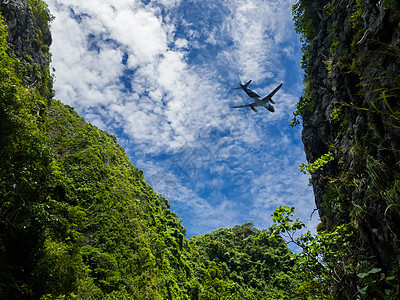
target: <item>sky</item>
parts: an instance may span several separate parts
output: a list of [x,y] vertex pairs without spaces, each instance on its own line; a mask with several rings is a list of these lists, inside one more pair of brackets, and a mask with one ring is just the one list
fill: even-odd
[[[318,221],[317,213],[310,219],[315,206],[308,175],[301,173],[298,166],[306,161],[301,138],[301,128],[289,126],[295,106],[303,90],[302,73],[300,69],[301,45],[293,27],[291,7],[295,0],[141,0],[46,0],[55,19],[51,25],[53,40],[51,48],[54,73],[56,98],[71,106],[90,123],[116,136],[134,165],[143,170],[147,181],[156,191],[170,201],[172,210],[181,218],[188,236],[204,234],[216,229],[251,222],[259,229],[267,229],[272,223],[271,215],[277,206],[287,205],[296,207],[296,215],[313,231]],[[232,109],[228,106],[247,104],[253,101],[241,90],[231,90],[242,81],[252,80],[250,87],[263,97],[283,82],[282,87],[273,98],[276,103],[274,114],[261,107],[256,114],[250,108]]]

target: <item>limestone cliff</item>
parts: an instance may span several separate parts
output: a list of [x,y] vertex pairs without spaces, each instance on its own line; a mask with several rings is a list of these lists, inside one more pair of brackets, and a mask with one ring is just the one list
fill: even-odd
[[3,0],[0,7],[2,15],[5,19],[8,27],[8,40],[16,56],[21,59],[25,56],[30,56],[35,63],[39,63],[42,65],[48,65],[49,62],[45,55],[41,52],[40,46],[41,42],[38,40],[37,36],[43,35],[43,43],[49,47],[51,43],[51,35],[48,28],[42,33],[40,27],[36,27],[35,24],[40,22],[40,15],[34,15],[31,6],[28,2],[20,0]]
[[[362,264],[381,268],[383,273],[390,273],[400,265],[400,223],[400,99],[400,5],[398,1],[357,0],[345,0],[323,1],[300,1],[295,8],[295,17],[297,28],[302,34],[305,41],[303,63],[305,67],[305,92],[298,105],[299,112],[303,119],[303,128],[302,137],[307,159],[311,163],[326,153],[332,152],[334,159],[322,169],[311,174],[316,203],[322,222],[319,229],[329,231],[340,224],[349,223],[357,234],[351,252],[356,265]],[[342,282],[347,291],[341,294],[343,298],[351,298],[357,291],[357,278],[352,278],[349,283]]]
[[48,76],[51,57],[49,50],[52,40],[48,21],[53,19],[44,1],[32,0],[27,1],[21,0],[0,0],[0,12],[8,28],[7,40],[16,59],[20,61],[18,68],[18,72],[22,75],[23,84],[29,88],[37,87],[45,97],[50,98],[53,96],[52,84],[53,84],[52,78]]

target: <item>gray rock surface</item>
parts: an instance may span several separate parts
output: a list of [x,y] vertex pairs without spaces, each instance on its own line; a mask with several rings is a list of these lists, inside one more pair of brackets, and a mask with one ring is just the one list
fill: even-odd
[[[336,158],[322,170],[311,174],[316,203],[321,218],[326,219],[325,230],[330,230],[340,224],[352,222],[358,231],[359,245],[366,247],[362,257],[372,257],[375,262],[387,270],[400,265],[400,250],[399,246],[400,230],[400,195],[400,113],[400,73],[400,4],[386,5],[384,1],[362,1],[362,14],[357,18],[355,13],[358,9],[356,0],[345,0],[331,1],[329,14],[323,1],[311,0],[306,11],[313,19],[317,29],[316,34],[309,47],[310,54],[307,72],[308,76],[308,93],[311,103],[303,116],[303,127],[302,138],[307,159],[311,163],[330,150]],[[386,104],[382,96],[383,89],[388,96]]]
[[[40,64],[41,66],[48,65],[48,60],[40,51],[36,38],[37,30],[35,29],[33,12],[29,3],[25,0],[2,0],[0,6],[0,11],[5,20],[8,27],[8,40],[16,57],[22,60],[27,56],[31,57],[34,63]],[[48,47],[51,43],[51,37],[44,41]]]

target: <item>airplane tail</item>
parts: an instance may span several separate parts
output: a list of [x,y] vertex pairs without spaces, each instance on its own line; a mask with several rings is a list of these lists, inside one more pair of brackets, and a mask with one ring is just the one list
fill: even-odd
[[247,88],[249,84],[250,84],[252,80],[250,80],[245,84],[243,85]]
[[244,84],[243,80],[242,83],[240,87],[234,88],[232,89],[235,90],[240,90],[244,88],[247,88],[249,84],[250,84],[252,80],[248,81],[248,82]]

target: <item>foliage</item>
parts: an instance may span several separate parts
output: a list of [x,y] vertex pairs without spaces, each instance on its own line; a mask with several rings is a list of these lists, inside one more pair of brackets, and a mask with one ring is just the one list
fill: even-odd
[[324,154],[319,158],[314,161],[313,163],[305,164],[303,163],[299,166],[302,173],[303,172],[305,175],[308,171],[308,173],[312,173],[317,171],[318,170],[322,170],[324,166],[328,164],[330,161],[334,160],[334,157],[332,153],[331,152],[327,152],[329,153]]
[[293,220],[294,211],[294,207],[283,206],[276,209],[273,215],[274,224],[269,228],[269,232],[262,233],[270,238],[275,238],[275,236],[280,234],[289,241],[302,249],[302,253],[294,254],[294,257],[299,264],[299,270],[304,281],[300,286],[299,290],[302,292],[304,297],[323,299],[333,294],[335,289],[340,289],[342,284],[347,278],[355,276],[355,268],[352,263],[350,245],[353,234],[353,230],[349,224],[344,224],[329,232],[320,232],[313,236],[309,231],[303,234],[299,237],[295,238],[296,231],[300,230],[306,226],[299,219]]
[[357,28],[357,27],[361,26],[361,17],[363,10],[363,4],[360,0],[356,0],[355,11],[351,14],[350,21],[352,25],[353,28]]
[[[73,294],[85,299],[127,295],[136,298],[146,295],[153,298],[169,298],[186,293],[188,286],[186,278],[191,276],[188,246],[188,242],[184,236],[184,229],[177,220],[177,215],[170,211],[168,201],[156,194],[145,182],[141,171],[131,165],[122,148],[116,144],[116,139],[88,124],[70,108],[56,101],[44,101],[48,94],[39,87],[28,89],[24,87],[25,75],[18,60],[11,57],[6,41],[6,27],[2,22],[0,28],[0,107],[0,127],[1,131],[0,154],[1,241],[0,258],[2,265],[0,287],[0,298],[15,299],[26,297],[38,298],[42,295],[49,297],[62,297]],[[41,69],[32,69],[32,76],[36,76]]]
[[260,231],[255,228],[252,223],[246,223],[241,226],[230,228],[219,229],[208,234],[190,238],[192,243],[198,247],[201,265],[195,270],[196,274],[202,274],[198,279],[204,289],[199,299],[207,299],[212,298],[214,290],[218,291],[219,299],[292,299],[297,297],[296,291],[299,281],[295,272],[288,248],[280,237],[269,239],[260,235]]
[[339,107],[333,110],[332,113],[332,120],[335,121],[340,121],[340,120],[342,117],[342,111],[343,107],[341,106],[339,106]]
[[300,121],[299,118],[303,117],[307,109],[309,108],[311,101],[310,97],[306,96],[302,97],[300,97],[299,102],[296,104],[296,108],[294,112],[293,113],[293,118],[290,123],[291,128],[292,127],[296,127],[298,125],[300,125]]
[[373,268],[364,273],[359,273],[358,276],[363,286],[359,291],[360,295],[374,294],[381,299],[398,299],[398,293],[397,289],[399,277],[395,269],[388,277],[385,273],[383,273],[381,268]]
[[50,101],[51,116],[49,121],[52,137],[52,145],[58,155],[52,166],[57,171],[54,175],[54,190],[58,191],[57,197],[63,202],[68,203],[67,218],[64,231],[49,233],[52,238],[61,232],[63,241],[77,245],[79,250],[77,257],[81,257],[82,266],[78,268],[68,291],[82,297],[80,293],[87,292],[82,286],[90,285],[95,293],[101,292],[105,297],[127,294],[134,298],[145,295],[157,299],[183,297],[188,291],[191,274],[190,250],[183,226],[177,220],[177,215],[169,210],[169,202],[154,192],[152,188],[145,183],[142,172],[131,164],[124,151],[117,143],[114,137],[88,124],[71,108],[57,101]]
[[27,0],[30,5],[34,15],[34,21],[38,36],[37,37],[37,41],[41,44],[49,45],[51,41],[51,34],[49,26],[49,22],[54,21],[54,16],[50,12],[46,3],[40,0]]
[[292,6],[292,14],[294,22],[295,31],[301,36],[300,40],[303,44],[302,48],[303,54],[301,65],[303,69],[307,69],[309,54],[309,44],[315,36],[316,32],[315,23],[312,18],[312,16],[315,12],[306,11],[307,6],[310,0],[300,0]]
[[314,26],[313,21],[306,13],[306,8],[310,1],[306,0],[301,0],[292,6],[292,13],[296,32],[300,34],[301,36],[301,41],[309,44],[315,35],[315,24]]
[[[34,28],[25,28],[27,32],[33,31],[35,35],[34,40],[30,41],[29,38],[25,41],[24,49],[26,49],[25,55],[17,58],[17,66],[16,68],[24,86],[34,90],[36,94],[36,98],[41,98],[46,100],[54,96],[53,87],[53,79],[49,74],[49,64],[51,60],[51,54],[49,50],[49,47],[52,41],[50,29],[50,25],[49,25],[54,18],[51,14],[46,3],[41,0],[26,0],[30,8],[25,11],[29,14],[32,10],[32,19]],[[19,20],[24,27],[31,27],[31,22],[25,23],[28,20]]]
[[6,40],[6,27],[1,18],[0,27],[0,162],[0,245],[0,259],[2,267],[0,274],[0,299],[2,293],[6,293],[14,299],[13,288],[18,288],[23,293],[28,295],[32,292],[27,282],[32,282],[32,272],[40,254],[44,227],[42,212],[40,208],[46,200],[46,194],[51,157],[51,151],[47,145],[47,138],[43,131],[43,118],[35,112],[39,104],[32,91],[23,86],[16,70],[18,61],[9,56],[9,50]]

